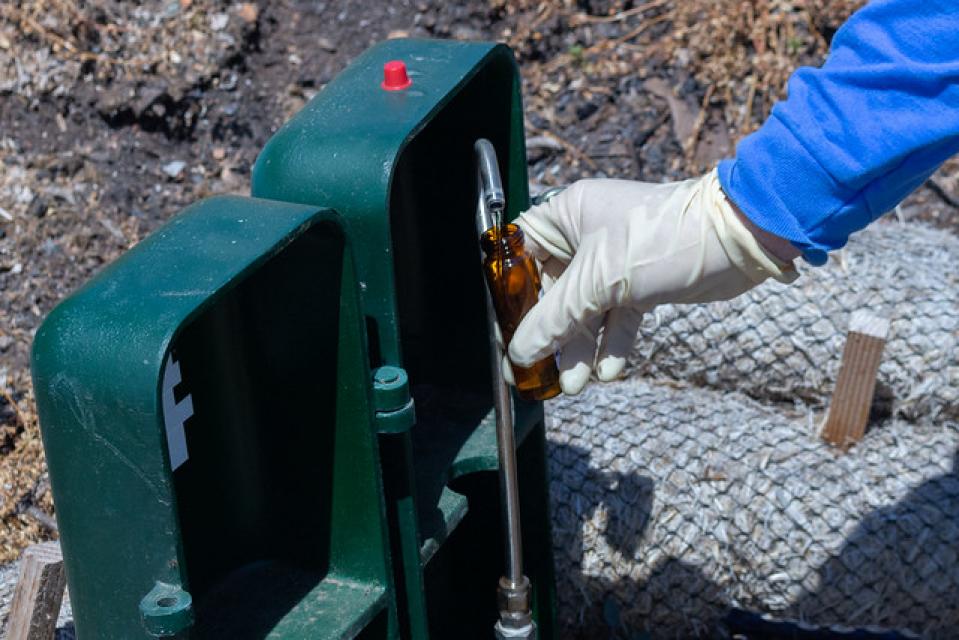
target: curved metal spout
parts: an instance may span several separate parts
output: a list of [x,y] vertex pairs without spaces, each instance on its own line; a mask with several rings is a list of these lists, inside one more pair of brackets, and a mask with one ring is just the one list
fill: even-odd
[[477,221],[478,233],[481,235],[494,226],[501,227],[503,223],[503,213],[505,209],[505,195],[499,170],[495,149],[490,141],[484,138],[480,138],[474,143],[477,165],[477,186],[478,192]]

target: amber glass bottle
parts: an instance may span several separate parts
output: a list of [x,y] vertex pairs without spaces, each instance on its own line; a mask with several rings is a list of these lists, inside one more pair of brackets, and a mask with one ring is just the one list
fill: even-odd
[[[481,243],[484,253],[484,271],[499,325],[507,346],[521,320],[537,301],[540,289],[540,279],[533,257],[525,251],[523,232],[516,224],[507,224],[505,236],[495,227],[488,230],[482,235]],[[549,356],[527,368],[512,366],[518,394],[528,400],[543,400],[557,396],[560,392],[559,375],[554,356]]]

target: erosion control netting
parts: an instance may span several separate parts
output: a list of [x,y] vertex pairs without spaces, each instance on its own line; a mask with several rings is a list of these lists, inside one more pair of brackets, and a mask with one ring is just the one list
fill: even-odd
[[647,316],[631,361],[634,373],[646,377],[665,377],[723,390],[737,390],[763,401],[804,401],[815,407],[824,407],[833,391],[851,313],[864,310],[892,321],[879,374],[875,409],[914,421],[935,423],[944,419],[959,420],[959,238],[949,233],[917,225],[879,224],[858,234],[841,254],[821,268],[801,267],[802,277],[790,286],[770,281],[733,301],[693,306],[661,306]]
[[[561,618],[568,638],[610,627],[614,637],[632,638],[640,630],[655,638],[723,636],[723,618],[732,607],[823,626],[839,625],[899,630],[934,638],[954,637],[959,625],[959,435],[957,400],[956,238],[917,227],[884,226],[856,237],[844,262],[805,272],[794,286],[765,285],[746,299],[725,304],[659,310],[658,329],[644,328],[629,380],[591,386],[580,396],[548,403],[551,490]],[[836,379],[850,313],[863,308],[887,316],[893,325],[879,374],[886,406],[860,443],[843,455],[818,438],[819,423]]]
[[561,612],[565,628],[584,628],[609,622],[611,610],[630,629],[647,629],[656,637],[711,636],[730,605],[822,624],[877,625],[944,637],[959,627],[959,483],[953,464],[959,440],[957,424],[919,426],[893,419],[874,429],[848,455],[839,455],[820,441],[808,416],[766,407],[739,394],[629,380],[606,385],[592,385],[581,397],[561,399],[550,404],[550,477]]

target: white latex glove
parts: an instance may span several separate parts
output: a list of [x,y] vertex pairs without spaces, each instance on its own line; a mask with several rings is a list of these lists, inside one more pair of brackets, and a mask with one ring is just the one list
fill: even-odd
[[726,199],[714,171],[700,178],[662,185],[620,180],[582,180],[542,204],[531,208],[516,220],[525,233],[526,245],[540,264],[544,294],[518,327],[509,346],[508,355],[517,365],[525,366],[560,350],[561,387],[568,395],[580,392],[587,382],[595,361],[597,377],[605,382],[621,376],[644,313],[662,303],[697,303],[733,298],[770,277],[789,283],[798,276],[791,263],[778,260],[762,247]]

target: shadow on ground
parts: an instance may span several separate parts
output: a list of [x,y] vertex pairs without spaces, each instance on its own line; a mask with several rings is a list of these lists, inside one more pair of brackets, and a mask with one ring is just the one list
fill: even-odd
[[[959,624],[959,577],[956,572],[959,555],[959,450],[951,472],[934,477],[915,488],[900,501],[867,514],[847,538],[841,550],[818,569],[815,590],[804,590],[788,609],[774,613],[776,621],[804,620],[833,628],[777,623],[737,608],[723,588],[698,568],[672,556],[658,561],[644,571],[645,579],[597,577],[596,559],[584,556],[583,530],[597,509],[604,508],[609,515],[602,535],[616,554],[635,559],[639,542],[649,534],[649,524],[656,488],[652,479],[639,473],[627,474],[590,468],[588,451],[568,444],[549,443],[550,473],[556,480],[551,488],[560,618],[563,640],[637,640],[651,638],[724,638],[738,633],[741,638],[792,639],[862,638],[890,640],[911,636],[872,628],[840,631],[834,625],[851,627],[881,624],[885,628],[909,631],[929,638],[952,637]],[[558,485],[566,496],[556,496]]]

